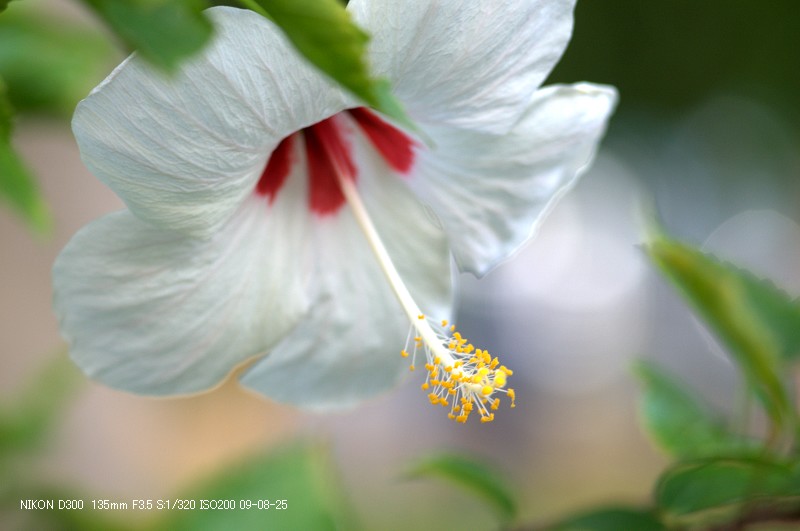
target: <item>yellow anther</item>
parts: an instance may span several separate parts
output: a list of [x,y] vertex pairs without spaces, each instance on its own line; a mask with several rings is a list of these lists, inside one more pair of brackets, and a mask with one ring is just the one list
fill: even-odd
[[442,406],[448,406],[449,404],[446,398],[442,397],[439,400],[439,404]]
[[491,395],[494,390],[494,388],[490,385],[485,385],[481,390],[481,394],[485,396]]
[[496,357],[491,361],[490,366],[491,369],[495,369],[499,364],[499,359]]
[[495,410],[499,409],[500,403],[500,399],[498,398],[496,398],[493,402],[491,406],[492,411],[493,410]]
[[439,399],[437,395],[434,393],[430,393],[428,396],[429,399],[432,404],[437,404]]
[[448,418],[452,420],[452,419],[456,419],[456,416],[452,413],[448,413]]
[[467,412],[468,413],[472,411],[473,409],[473,404],[471,401],[467,401],[467,403],[462,406],[462,410]]
[[508,397],[510,398],[512,402],[510,407],[513,408],[515,407],[515,393],[514,389],[508,389],[507,392]]
[[450,331],[453,332],[456,330],[456,326],[455,325],[451,325],[450,327]]
[[433,361],[433,362],[435,365],[439,365],[441,363],[441,359],[439,357],[435,357]]
[[457,340],[463,339],[460,333],[459,332],[455,332],[453,335],[453,337]]
[[513,375],[513,371],[512,371],[503,365],[501,365],[499,369],[500,370],[506,373],[506,375],[510,376]]
[[454,395],[458,392],[455,389],[451,388],[449,389],[448,390],[448,394],[453,395]]
[[481,367],[478,371],[478,373],[480,376],[484,376],[488,375],[489,371],[489,369],[485,367]]
[[481,421],[482,423],[491,422],[494,420],[494,415],[493,413],[486,416],[481,417]]
[[453,367],[452,366],[448,366],[444,368],[445,372],[450,373],[453,371]]
[[419,336],[415,336],[414,340],[418,342],[421,342],[422,340],[423,339]]
[[441,321],[441,325],[442,327],[446,327],[448,325],[448,321],[446,319]]
[[441,382],[437,379],[432,379],[430,382],[431,385],[436,386],[440,385]]
[[454,368],[460,368],[462,365],[463,367],[463,363],[460,359],[459,361],[456,361],[454,365]]
[[403,350],[401,352],[401,356],[405,358],[409,356],[409,353],[407,351]]
[[457,345],[456,344],[455,342],[451,342],[448,344],[448,348],[451,350],[455,349]]
[[500,388],[505,386],[507,382],[507,377],[505,372],[498,370],[494,371],[494,377],[493,382],[495,387]]
[[456,417],[456,421],[460,423],[466,423],[467,419],[467,416],[465,415],[458,415],[460,416]]
[[415,366],[414,365],[410,365],[409,368],[410,371],[414,371],[415,370]]
[[424,383],[421,385],[421,389],[423,390],[427,390],[430,387],[428,383]]
[[418,317],[419,320],[423,320],[425,319],[425,315],[423,314],[419,314]]
[[431,364],[427,363],[425,365],[426,370],[431,371],[433,371],[435,368],[435,366]]
[[477,384],[481,382],[482,378],[483,377],[479,374],[472,375],[471,382]]

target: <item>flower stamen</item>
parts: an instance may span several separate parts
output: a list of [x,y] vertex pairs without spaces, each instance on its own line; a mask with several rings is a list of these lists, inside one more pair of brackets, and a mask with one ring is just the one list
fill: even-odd
[[476,348],[451,325],[445,320],[438,322],[429,319],[420,309],[402,280],[374,226],[362,201],[348,166],[338,155],[335,146],[322,145],[334,170],[341,190],[411,325],[401,356],[412,358],[409,370],[415,371],[417,351],[423,350],[426,360],[426,381],[422,386],[422,390],[430,390],[428,397],[431,404],[450,408],[448,417],[464,424],[473,411],[477,410],[482,422],[490,422],[494,420],[495,403],[499,406],[499,399],[493,397],[495,393],[506,393],[511,400],[511,407],[515,407],[513,389],[505,389],[507,378],[513,373],[485,350]]

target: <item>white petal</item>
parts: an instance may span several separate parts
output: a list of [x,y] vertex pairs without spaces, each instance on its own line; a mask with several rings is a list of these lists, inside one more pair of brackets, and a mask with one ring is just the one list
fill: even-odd
[[[315,299],[310,314],[272,353],[249,369],[242,378],[243,384],[274,399],[316,409],[345,407],[392,388],[408,370],[410,360],[400,357],[410,326],[348,206],[344,205],[336,215],[316,219],[312,244],[315,254]],[[400,274],[423,311],[436,318],[449,318],[452,302],[451,264],[444,235],[431,221],[401,178],[389,172],[381,160],[359,134],[356,145],[359,174],[359,189],[368,210]]]
[[565,50],[572,30],[574,0],[507,0],[490,2],[470,0],[435,1],[429,0],[352,0],[349,5],[357,20],[373,34],[370,49],[374,70],[392,81],[394,90],[412,117],[421,122],[445,124],[496,133],[507,133],[530,104],[533,95]]
[[272,149],[288,134],[345,108],[340,92],[304,61],[271,22],[251,11],[223,7],[208,9],[217,33],[210,47],[184,65],[173,79],[161,74],[134,55],[127,59],[77,107],[72,125],[86,166],[114,190],[137,217],[159,226],[207,237],[224,224],[253,188]]
[[101,218],[81,230],[61,253],[53,269],[54,303],[64,337],[69,341],[72,358],[90,376],[112,387],[143,394],[164,395],[200,391],[219,383],[240,361],[265,352],[295,325],[308,308],[304,276],[296,264],[303,259],[301,243],[306,236],[304,218],[296,207],[299,197],[278,198],[271,208],[265,198],[252,196],[212,239],[199,239],[155,228],[124,211]]
[[532,234],[545,213],[574,183],[582,168],[590,163],[616,101],[614,88],[583,84],[571,86],[552,86],[538,91],[535,99],[518,125],[505,137],[448,128],[431,128],[427,130],[437,146],[431,151],[423,151],[412,186],[437,214],[449,237],[452,250],[460,269],[481,275],[519,248]]

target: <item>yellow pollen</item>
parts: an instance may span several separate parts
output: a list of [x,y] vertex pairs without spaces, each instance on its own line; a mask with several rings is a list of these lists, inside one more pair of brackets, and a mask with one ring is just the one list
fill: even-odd
[[[448,408],[448,417],[460,423],[465,423],[472,412],[477,411],[482,423],[494,421],[494,412],[499,409],[501,402],[495,395],[499,392],[505,393],[509,396],[511,407],[515,407],[513,390],[504,389],[511,372],[485,349],[477,348],[451,325],[448,332],[448,320],[442,320],[440,329],[439,323],[432,321],[420,312],[419,317],[424,323],[412,325],[417,329],[417,334],[410,333],[406,348],[401,351],[402,357],[417,356],[421,348],[426,358],[424,364],[426,377],[420,388],[425,391],[431,404]],[[408,368],[412,371],[416,368],[412,365]],[[412,344],[413,350],[408,345]]]
[[423,314],[419,314],[418,317],[419,320],[423,320],[425,319],[425,315]]
[[414,371],[415,370],[415,366],[414,365],[410,365],[409,368],[410,371]]

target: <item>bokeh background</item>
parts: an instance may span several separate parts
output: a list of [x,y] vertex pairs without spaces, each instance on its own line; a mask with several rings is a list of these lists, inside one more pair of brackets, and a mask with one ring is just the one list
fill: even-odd
[[[684,379],[721,411],[731,409],[738,381],[732,366],[667,284],[660,279],[641,251],[641,212],[656,209],[670,232],[768,276],[795,296],[800,295],[800,79],[800,5],[794,0],[772,0],[766,4],[741,0],[581,1],[577,5],[574,38],[548,83],[588,81],[617,85],[622,99],[594,166],[546,220],[535,241],[483,279],[463,278],[458,315],[459,327],[474,344],[487,346],[513,368],[518,408],[500,411],[494,424],[454,425],[428,403],[415,374],[399,389],[351,411],[321,416],[306,413],[247,394],[232,383],[197,397],[157,400],[120,393],[74,375],[78,388],[62,406],[45,448],[23,464],[26,476],[77,485],[90,497],[114,500],[167,498],[194,482],[264,449],[302,438],[324,439],[361,523],[368,529],[492,528],[492,513],[465,493],[432,481],[401,479],[411,461],[434,451],[459,449],[490,462],[516,485],[524,521],[547,521],[574,510],[611,501],[646,502],[654,479],[666,462],[637,427],[636,384],[629,369],[635,358],[654,359]],[[56,222],[52,238],[36,237],[6,209],[0,209],[0,399],[6,412],[18,406],[17,397],[38,374],[65,352],[50,305],[50,268],[59,250],[76,230],[96,217],[121,208],[121,202],[83,167],[69,128],[69,109],[122,58],[97,22],[72,1],[16,2],[0,19],[0,75],[25,77],[25,67],[8,59],[13,39],[3,17],[39,8],[51,22],[41,28],[50,33],[77,28],[88,40],[84,48],[67,50],[76,63],[53,73],[56,86],[34,87],[11,94],[20,113],[14,142],[37,175]],[[42,57],[58,56],[66,50],[42,49]]]

